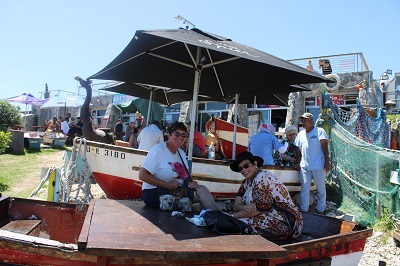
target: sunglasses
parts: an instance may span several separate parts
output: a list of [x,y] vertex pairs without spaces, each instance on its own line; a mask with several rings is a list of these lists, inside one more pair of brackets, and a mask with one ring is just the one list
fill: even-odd
[[176,137],[178,137],[182,136],[182,138],[184,138],[188,137],[188,134],[187,133],[183,133],[175,132],[172,134]]
[[245,163],[247,164],[242,165],[244,166],[238,167],[239,172],[243,171],[243,169],[245,169],[249,168],[249,167],[251,163]]

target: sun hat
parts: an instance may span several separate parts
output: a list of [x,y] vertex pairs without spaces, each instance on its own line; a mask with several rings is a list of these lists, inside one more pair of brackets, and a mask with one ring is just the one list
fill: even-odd
[[230,165],[230,169],[235,172],[240,172],[239,168],[239,164],[243,161],[247,159],[252,163],[255,161],[257,161],[257,166],[259,167],[263,164],[264,160],[260,157],[259,156],[255,156],[250,152],[246,151],[238,154],[238,158]]
[[299,115],[299,119],[303,118],[306,119],[313,118],[313,114],[312,114],[308,112],[305,113],[300,116]]
[[287,128],[286,126],[285,133],[287,135],[291,134],[296,133],[297,135],[298,131],[296,126],[288,126]]

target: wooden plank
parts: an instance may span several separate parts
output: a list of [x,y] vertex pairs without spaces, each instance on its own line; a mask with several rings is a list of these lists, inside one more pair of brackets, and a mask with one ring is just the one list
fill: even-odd
[[15,220],[17,221],[12,221],[5,225],[6,226],[1,227],[2,230],[6,230],[8,231],[17,233],[22,234],[35,236],[39,236],[39,231],[40,233],[39,227],[42,222],[42,220]]
[[89,233],[89,230],[92,218],[95,201],[93,200],[92,200],[89,205],[81,231],[80,235],[79,235],[77,243],[78,245],[78,249],[79,251],[83,251],[85,250],[88,237]]
[[0,227],[1,227],[10,222],[11,220],[8,213],[9,213],[10,198],[8,197],[0,197]]
[[[172,217],[169,212],[162,212],[156,209],[144,206],[143,202],[135,201],[120,201],[99,199],[95,201],[87,240],[85,253],[90,255],[114,257],[125,257],[134,258],[135,262],[143,261],[155,263],[162,261],[193,261],[222,262],[237,260],[241,261],[255,259],[279,258],[288,256],[286,250],[258,235],[234,235],[220,236],[203,227],[198,227],[183,219]],[[121,220],[121,213],[125,214]]]

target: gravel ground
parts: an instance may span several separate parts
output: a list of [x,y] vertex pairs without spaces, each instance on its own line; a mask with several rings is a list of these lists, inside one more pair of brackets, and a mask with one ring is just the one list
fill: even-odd
[[370,266],[374,265],[374,266],[378,265],[382,266],[386,265],[395,266],[400,266],[400,247],[396,245],[396,243],[391,236],[387,241],[382,241],[382,238],[384,238],[383,234],[379,232],[375,232],[371,237],[367,239],[367,241],[362,258],[359,264],[361,266]]

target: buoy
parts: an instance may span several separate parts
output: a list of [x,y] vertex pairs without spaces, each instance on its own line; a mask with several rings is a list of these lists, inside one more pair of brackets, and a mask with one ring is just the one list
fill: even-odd
[[340,77],[336,74],[329,74],[324,76],[327,78],[333,80],[335,80],[336,84],[334,85],[336,86],[330,87],[325,83],[322,84],[326,91],[331,94],[337,92],[341,83],[341,81]]

